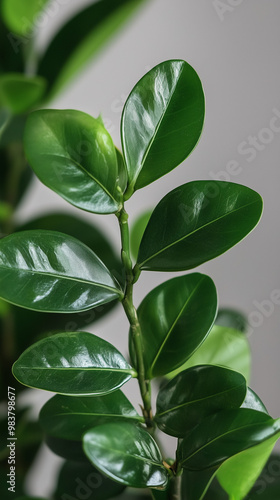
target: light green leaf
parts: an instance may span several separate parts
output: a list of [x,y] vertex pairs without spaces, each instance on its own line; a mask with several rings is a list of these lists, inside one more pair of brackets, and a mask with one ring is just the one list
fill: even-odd
[[13,32],[19,35],[26,36],[31,36],[33,31],[36,29],[36,23],[38,15],[40,12],[48,2],[50,0],[2,0],[2,14],[4,21],[9,29]]
[[100,121],[80,111],[68,110],[41,110],[32,113],[28,118],[25,131],[24,142],[27,159],[36,174],[43,183],[73,205],[79,208],[90,212],[103,214],[114,213],[119,210],[121,201],[121,190],[118,186],[118,164],[116,151],[111,137]]
[[172,170],[182,162],[191,152],[199,139],[202,129],[204,117],[204,95],[199,77],[192,67],[183,60],[171,60],[159,64],[147,73],[134,87],[125,104],[122,115],[121,132],[124,155],[128,171],[129,182],[126,199],[130,197],[134,190],[144,187]]
[[[138,315],[142,333],[142,341],[146,374],[148,378],[164,375],[183,364],[195,351],[208,335],[216,316],[217,308],[217,295],[214,283],[208,276],[196,273],[174,278],[158,286],[145,297],[138,309]],[[133,343],[132,334],[130,331],[130,351],[132,359],[136,367],[136,358]]]
[[25,351],[13,365],[13,374],[18,381],[27,386],[72,396],[89,395],[102,395],[116,390],[133,377],[138,376],[118,350],[108,342],[92,334],[85,332],[68,332],[66,333],[59,333],[46,338],[34,344]]
[[46,89],[46,82],[44,78],[36,76],[34,77],[29,77],[19,73],[7,73],[0,76],[0,106],[6,107],[14,114],[20,114],[26,112],[34,107],[42,98]]
[[38,230],[39,231],[25,231],[13,234],[0,241],[0,269],[1,297],[10,302],[20,306],[39,311],[58,312],[73,312],[86,310],[96,306],[122,297],[122,293],[108,270],[92,250],[75,238],[58,232]]
[[160,451],[155,441],[146,430],[131,423],[111,423],[95,427],[84,435],[84,450],[87,456],[94,466],[107,476],[116,481],[122,484],[136,488],[155,487],[165,487],[168,480],[168,475],[167,471],[162,464],[162,459]]
[[152,212],[152,210],[148,210],[143,213],[136,219],[131,228],[130,239],[131,249],[131,253],[133,257],[135,260],[137,259],[140,243],[142,239],[144,232],[146,228]]
[[262,200],[259,194],[245,186],[221,181],[193,181],[176,188],[165,196],[156,207],[151,217],[142,239],[140,246],[138,258],[138,267],[142,270],[167,271],[178,271],[192,269],[222,254],[239,242],[253,229],[259,220],[262,212]]

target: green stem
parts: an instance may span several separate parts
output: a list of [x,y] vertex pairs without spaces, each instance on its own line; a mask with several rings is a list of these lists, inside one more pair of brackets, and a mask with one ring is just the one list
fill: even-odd
[[121,256],[123,265],[124,265],[126,277],[126,283],[125,294],[122,303],[131,328],[131,333],[135,351],[137,363],[138,379],[139,386],[143,403],[143,413],[147,427],[151,428],[153,427],[151,406],[151,390],[150,381],[145,378],[145,369],[143,355],[142,336],[141,329],[136,310],[133,303],[133,291],[134,275],[130,253],[129,229],[128,222],[128,215],[123,208],[118,214],[121,236],[122,247]]

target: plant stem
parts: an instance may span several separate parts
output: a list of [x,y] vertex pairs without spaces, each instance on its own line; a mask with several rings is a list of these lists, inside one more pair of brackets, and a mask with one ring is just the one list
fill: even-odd
[[148,428],[153,428],[151,405],[151,390],[150,381],[146,380],[143,354],[142,337],[141,329],[136,310],[133,303],[133,288],[134,276],[130,252],[129,230],[128,221],[128,215],[123,207],[122,209],[118,214],[121,236],[122,248],[121,255],[123,266],[124,264],[126,278],[125,293],[122,303],[125,312],[131,327],[131,333],[135,351],[137,363],[138,379],[139,386],[143,403],[143,414]]

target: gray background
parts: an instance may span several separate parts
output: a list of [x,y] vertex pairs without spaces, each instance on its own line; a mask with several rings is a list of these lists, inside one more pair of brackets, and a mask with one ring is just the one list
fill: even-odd
[[[96,117],[100,112],[116,143],[120,146],[119,127],[122,105],[133,86],[146,71],[158,63],[171,58],[183,58],[195,67],[203,83],[206,96],[206,117],[204,130],[199,145],[188,159],[171,173],[143,190],[138,191],[128,203],[127,208],[133,220],[144,209],[152,207],[171,189],[190,180],[220,178],[247,185],[260,193],[264,199],[264,213],[260,224],[248,238],[219,258],[200,267],[200,271],[210,275],[217,286],[220,305],[236,307],[249,315],[251,326],[249,340],[252,348],[253,370],[251,386],[259,394],[273,416],[280,416],[279,384],[280,372],[279,354],[280,350],[279,330],[280,306],[271,303],[271,292],[280,289],[279,262],[279,224],[280,82],[279,59],[280,32],[279,28],[280,8],[279,0],[225,0],[220,3],[227,7],[227,11],[219,15],[212,0],[149,0],[122,32],[52,104],[54,108],[69,108],[82,110]],[[63,209],[77,214],[77,210],[35,180],[19,215],[23,221],[47,210]],[[98,323],[92,331],[117,345],[125,354],[127,349],[127,324],[122,312],[119,308],[104,322]],[[58,459],[44,449],[41,459],[49,459],[48,467],[42,467],[42,462],[38,463],[29,481],[31,493],[43,495],[51,490],[49,480]],[[61,21],[79,6],[91,2],[69,1],[59,11],[55,18],[51,18],[39,35],[42,47]],[[160,273],[143,273],[135,293],[135,300],[137,304],[150,289],[171,276]],[[105,230],[119,247],[118,226],[114,216],[92,216],[81,211],[79,215],[92,220]],[[244,153],[250,136],[258,136],[259,151],[255,148],[251,155]],[[139,400],[137,385],[133,381],[126,389],[136,405]],[[235,175],[227,173],[233,159],[236,166]],[[278,127],[278,132],[271,130],[271,118],[279,116],[273,123]],[[259,304],[265,301],[266,311],[257,313]],[[46,396],[39,393],[39,407]],[[42,491],[42,479],[46,481],[46,491]]]

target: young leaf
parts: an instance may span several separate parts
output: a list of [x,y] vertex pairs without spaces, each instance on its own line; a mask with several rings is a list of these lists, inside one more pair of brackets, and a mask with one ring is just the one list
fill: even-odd
[[42,98],[46,89],[46,82],[44,78],[36,76],[32,77],[29,77],[19,73],[7,73],[0,76],[0,106],[3,106],[9,109],[13,114],[20,114],[26,112],[36,105]]
[[251,363],[251,354],[248,341],[244,333],[238,331],[230,328],[226,328],[215,325],[206,339],[203,343],[187,362],[178,369],[168,375],[168,378],[172,378],[178,373],[192,366],[203,364],[218,365],[222,365],[233,370],[241,373],[245,378],[248,381],[250,377]]
[[13,32],[19,35],[24,36],[30,37],[36,26],[36,21],[38,15],[45,5],[50,0],[2,0],[2,13],[3,19],[9,29]]
[[20,306],[39,311],[58,312],[74,312],[86,310],[96,306],[122,297],[122,293],[108,270],[92,250],[78,240],[58,232],[40,230],[42,231],[27,231],[16,233],[5,238],[0,241],[0,267],[1,297],[8,301]]
[[159,203],[152,214],[140,245],[138,260],[138,267],[143,270],[166,271],[178,271],[192,269],[222,254],[241,240],[252,230],[259,220],[262,212],[262,200],[259,194],[245,186],[221,181],[195,181],[183,185],[168,193]]
[[[142,339],[146,376],[150,378],[168,373],[183,364],[194,352],[205,339],[214,322],[217,309],[217,295],[214,283],[208,276],[197,273],[174,278],[158,286],[148,294],[138,308],[138,315],[142,332]],[[135,365],[136,363],[131,332],[130,335],[130,353]]]
[[272,438],[279,437],[280,429],[280,419],[275,420],[266,414],[255,410],[241,408],[237,410],[229,410],[221,411],[204,419],[200,424],[182,440],[177,451],[178,455],[178,459],[182,467],[191,470],[202,470],[220,466],[227,459]]
[[230,498],[234,498],[234,500],[243,500],[246,495],[250,491],[266,463],[280,435],[280,429],[277,434],[266,440],[260,444],[240,453],[224,462],[218,471],[217,477],[224,490],[229,494]]
[[136,488],[155,487],[165,487],[168,480],[168,475],[167,470],[163,467],[161,453],[156,443],[148,432],[142,428],[130,423],[112,423],[98,426],[84,434],[84,450],[87,456],[94,466],[107,476],[116,481],[128,486]]
[[73,500],[79,498],[86,500],[107,500],[113,498],[121,493],[126,487],[111,480],[102,474],[89,463],[83,463],[79,462],[67,461],[63,465],[60,471],[54,497],[55,500]]
[[49,98],[54,96],[66,83],[77,74],[90,59],[100,51],[141,5],[146,0],[100,0],[94,2],[78,13],[67,22],[55,35],[39,62],[38,73],[46,78],[49,83]]
[[68,332],[53,335],[34,344],[25,351],[13,365],[13,374],[20,383],[31,387],[73,396],[86,395],[104,395],[117,389],[133,377],[137,376],[135,372],[116,348],[106,341],[92,334],[85,332]]
[[203,365],[190,368],[182,372],[173,379],[159,391],[157,399],[157,411],[155,419],[159,428],[167,434],[178,437],[182,437],[189,432],[207,416],[222,410],[239,408],[245,398],[246,392],[246,381],[242,375],[236,372],[221,367],[208,365]]
[[199,77],[192,67],[183,60],[171,60],[159,64],[147,73],[136,85],[129,96],[125,104],[122,115],[121,132],[124,155],[128,171],[129,186],[127,191],[126,198],[130,197],[134,190],[144,187],[172,170],[182,162],[192,151],[199,139],[202,129],[204,117],[204,95]]
[[68,110],[40,110],[32,113],[28,118],[25,131],[24,140],[26,155],[29,162],[35,173],[44,184],[57,193],[74,206],[90,212],[104,214],[115,213],[120,209],[121,193],[117,186],[118,174],[118,162],[115,147],[111,137],[100,121],[80,111]]
[[89,397],[70,397],[57,395],[52,398],[45,404],[41,410],[39,420],[42,427],[47,434],[60,438],[77,440],[82,439],[83,434],[94,426],[111,421],[126,421],[143,422],[143,418],[139,416],[134,408],[126,397],[119,389],[114,392],[103,396]]

